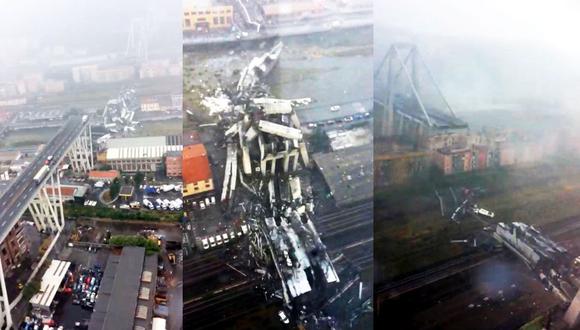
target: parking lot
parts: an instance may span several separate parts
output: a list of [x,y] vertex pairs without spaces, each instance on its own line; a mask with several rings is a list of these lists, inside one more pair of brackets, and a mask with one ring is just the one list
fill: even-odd
[[223,132],[213,127],[207,127],[198,131],[200,139],[206,148],[211,168],[214,185],[214,190],[209,193],[197,196],[193,196],[184,201],[185,204],[184,209],[187,215],[188,221],[186,225],[186,232],[189,241],[193,244],[200,250],[210,250],[222,245],[228,244],[239,239],[243,236],[248,229],[240,218],[232,215],[238,214],[237,209],[242,207],[239,205],[232,205],[233,211],[227,212],[228,204],[222,204],[220,200],[224,173],[224,167],[226,156],[225,149],[223,143]]
[[85,323],[89,320],[92,312],[92,308],[97,297],[100,280],[110,253],[108,249],[93,250],[89,251],[85,248],[73,247],[75,248],[65,247],[59,256],[59,259],[70,261],[73,273],[73,277],[74,281],[69,286],[71,290],[68,294],[63,293],[54,314],[54,319],[57,325],[62,326],[66,329],[74,329],[77,322]]

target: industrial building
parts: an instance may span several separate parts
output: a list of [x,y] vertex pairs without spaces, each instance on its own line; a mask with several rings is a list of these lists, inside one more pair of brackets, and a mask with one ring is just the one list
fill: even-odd
[[43,275],[40,286],[40,290],[29,300],[32,307],[33,313],[39,317],[50,317],[54,310],[55,305],[59,302],[55,300],[57,293],[61,292],[66,282],[67,276],[69,273],[71,263],[67,261],[57,260],[52,260],[50,265]]
[[117,170],[125,172],[155,172],[160,169],[164,161],[164,158],[167,152],[182,150],[181,140],[181,136],[155,136],[151,137],[124,138],[111,139],[106,142],[106,150],[97,156],[98,161],[106,164]]
[[157,278],[157,254],[146,256],[144,247],[124,247],[120,255],[110,255],[104,272],[94,310],[89,323],[89,330],[105,330],[109,329],[130,330],[147,330],[152,329],[153,312],[155,304],[155,294]]
[[233,17],[233,6],[229,5],[214,5],[199,3],[199,1],[190,1],[184,1],[184,7],[183,11],[184,15],[183,20],[183,31],[191,33],[202,32],[211,32],[217,30],[225,30],[232,27]]
[[131,65],[117,65],[109,64],[101,65],[92,64],[88,65],[73,66],[72,70],[72,75],[74,83],[103,83],[116,82],[128,80],[135,78],[136,72],[136,68]]
[[372,148],[369,146],[360,146],[328,153],[317,153],[312,156],[318,170],[322,175],[334,199],[337,206],[341,207],[347,205],[353,204],[360,201],[373,199],[373,171],[371,159],[372,159]]
[[182,176],[184,188],[184,197],[191,197],[208,192],[213,191],[214,187],[213,178],[207,153],[204,145],[200,143],[199,144],[189,145],[185,146],[183,150],[183,163]]

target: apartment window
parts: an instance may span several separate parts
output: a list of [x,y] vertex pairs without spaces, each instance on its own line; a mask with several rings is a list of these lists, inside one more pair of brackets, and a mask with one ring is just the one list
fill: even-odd
[[220,24],[222,24],[222,26],[225,22],[224,18],[222,15],[220,18]]
[[190,19],[186,19],[185,21],[185,25],[186,27],[190,27],[191,26],[191,22]]
[[218,19],[219,18],[215,17],[213,19],[213,24],[216,25],[218,24]]

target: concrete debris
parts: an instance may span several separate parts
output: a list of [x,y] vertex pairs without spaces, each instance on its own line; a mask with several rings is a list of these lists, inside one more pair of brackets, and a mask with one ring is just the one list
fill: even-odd
[[103,111],[103,125],[108,132],[113,134],[120,133],[124,136],[136,131],[135,126],[139,124],[139,122],[134,120],[135,113],[140,107],[136,98],[136,93],[134,89],[125,89],[120,92],[118,97],[108,101]]
[[[268,282],[279,281],[274,290],[266,294],[267,297],[282,297],[286,314],[290,318],[304,318],[321,312],[314,307],[305,307],[305,300],[317,301],[326,297],[323,288],[341,281],[311,219],[315,214],[314,200],[309,180],[310,160],[301,127],[295,108],[308,105],[312,101],[309,97],[289,100],[272,98],[259,80],[266,76],[277,62],[283,47],[281,41],[262,56],[253,58],[247,67],[243,69],[235,92],[219,89],[213,95],[204,97],[202,103],[212,115],[219,117],[218,127],[223,128],[227,152],[221,200],[231,208],[241,209],[237,205],[241,201],[242,216],[250,226],[250,253],[257,272],[264,274],[263,279]],[[246,189],[238,190],[237,181]],[[243,194],[247,189],[252,197]],[[308,306],[320,306],[313,303]]]

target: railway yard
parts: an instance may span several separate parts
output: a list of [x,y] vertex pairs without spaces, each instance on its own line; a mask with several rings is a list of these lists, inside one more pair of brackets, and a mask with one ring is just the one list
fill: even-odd
[[[428,193],[416,195],[405,203],[382,204],[375,200],[375,232],[377,264],[374,274],[380,280],[376,290],[377,311],[397,309],[401,312],[400,318],[389,320],[403,328],[428,329],[443,327],[454,329],[471,328],[475,329],[496,328],[503,326],[518,327],[538,317],[556,328],[563,327],[562,319],[567,303],[554,294],[538,275],[537,269],[533,271],[521,259],[507,249],[501,249],[489,233],[498,222],[518,221],[538,227],[542,234],[567,250],[567,254],[573,259],[580,253],[577,238],[580,190],[574,183],[580,179],[578,170],[567,164],[574,160],[560,159],[526,168],[500,169],[467,177],[451,179],[438,189],[443,192],[448,186],[463,187],[467,179],[478,183],[485,192],[478,196],[477,203],[494,212],[495,218],[472,215],[466,216],[457,223],[441,216],[437,199]],[[475,238],[479,247],[461,243],[464,239],[470,242]],[[386,245],[391,252],[387,257],[384,253]],[[411,207],[421,200],[421,208]],[[500,308],[510,313],[496,313]],[[446,202],[453,204],[449,195]],[[399,214],[398,219],[393,218],[392,214]],[[395,236],[399,245],[393,245]],[[414,263],[405,263],[411,257]]]

